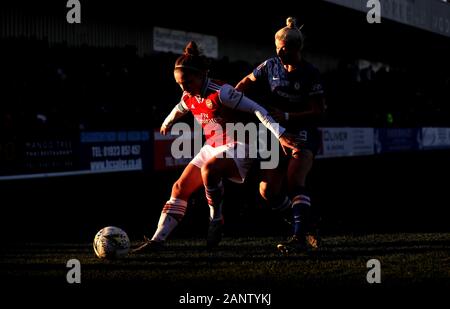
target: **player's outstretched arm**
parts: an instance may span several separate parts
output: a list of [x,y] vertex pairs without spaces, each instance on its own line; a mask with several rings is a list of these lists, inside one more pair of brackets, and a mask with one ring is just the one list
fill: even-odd
[[181,118],[183,116],[189,111],[183,101],[180,101],[172,110],[170,113],[166,118],[162,124],[160,129],[160,133],[164,135],[168,134],[170,129],[174,122]]
[[221,87],[219,96],[220,100],[223,105],[232,109],[255,114],[262,123],[279,139],[284,132],[285,128],[281,126],[271,117],[266,109],[247,97],[241,92],[232,87],[231,85],[226,84]]
[[237,84],[235,88],[239,91],[242,92],[246,92],[251,86],[255,81],[256,83],[256,78],[253,73],[250,73],[250,74],[246,76]]
[[287,148],[296,149],[296,142],[294,137],[289,134],[285,133],[286,129],[278,124],[271,116],[266,109],[254,101],[245,96],[230,85],[225,84],[221,87],[220,92],[220,99],[222,104],[232,109],[255,114],[264,126],[272,132],[279,140],[282,146]]

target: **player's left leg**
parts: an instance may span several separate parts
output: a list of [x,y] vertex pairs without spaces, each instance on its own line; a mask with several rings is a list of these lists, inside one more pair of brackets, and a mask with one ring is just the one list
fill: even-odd
[[144,241],[131,251],[134,253],[152,251],[161,247],[167,238],[177,226],[184,216],[188,204],[188,200],[192,193],[201,188],[202,184],[201,172],[200,168],[191,163],[187,165],[179,179],[173,184],[170,198],[163,207],[157,227],[156,231],[151,239],[144,236]]
[[314,156],[310,150],[306,149],[293,153],[292,158],[290,159],[287,173],[288,183],[288,190],[290,194],[292,202],[292,207],[294,218],[294,235],[300,235],[305,234],[307,227],[311,205],[311,201],[310,196],[306,189],[305,185],[307,176],[312,167]]

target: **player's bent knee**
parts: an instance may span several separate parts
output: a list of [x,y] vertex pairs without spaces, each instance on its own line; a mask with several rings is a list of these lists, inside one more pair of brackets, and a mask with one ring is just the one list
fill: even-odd
[[215,160],[210,160],[203,165],[201,169],[201,173],[203,178],[207,177],[206,178],[220,174],[220,168],[218,168],[218,167]]
[[182,199],[188,199],[192,193],[192,192],[189,191],[189,186],[183,185],[182,181],[178,180],[173,184],[171,195],[171,196]]
[[172,190],[172,196],[177,195],[181,192],[182,188],[181,183],[180,181],[176,181],[173,185]]

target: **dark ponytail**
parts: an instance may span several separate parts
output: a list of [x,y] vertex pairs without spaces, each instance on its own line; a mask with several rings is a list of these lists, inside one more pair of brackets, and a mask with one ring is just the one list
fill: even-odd
[[184,49],[184,53],[176,60],[174,70],[184,70],[182,71],[189,70],[187,71],[206,73],[208,72],[208,62],[206,58],[201,54],[199,49],[197,45],[194,41],[190,41]]
[[198,46],[194,41],[190,41],[186,46],[184,49],[184,55],[196,56],[200,56],[200,52]]

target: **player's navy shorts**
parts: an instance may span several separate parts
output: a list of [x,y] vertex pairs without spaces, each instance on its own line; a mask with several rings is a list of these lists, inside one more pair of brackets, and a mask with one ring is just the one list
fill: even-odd
[[316,128],[300,128],[302,129],[292,130],[288,130],[288,132],[298,136],[299,147],[301,151],[302,150],[306,149],[311,151],[314,155],[316,155],[319,149],[320,145],[321,135],[320,131]]
[[[288,129],[287,132],[298,136],[298,147],[300,151],[308,150],[312,152],[315,157],[320,147],[321,136],[321,132],[316,128],[300,128],[298,129]],[[287,165],[292,155],[291,151],[288,151],[288,155],[285,155],[283,151],[280,148],[280,162],[282,166]]]

